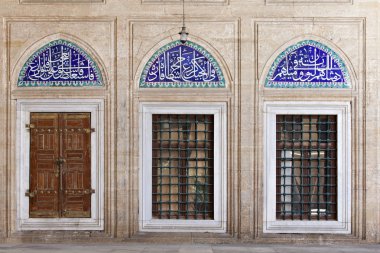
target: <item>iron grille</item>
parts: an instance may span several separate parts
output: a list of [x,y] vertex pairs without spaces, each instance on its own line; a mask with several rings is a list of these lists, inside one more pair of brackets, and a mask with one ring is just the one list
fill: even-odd
[[277,219],[290,220],[337,220],[337,214],[337,119],[336,115],[277,115],[276,120],[276,215]]
[[200,220],[213,219],[213,179],[214,151],[213,147],[214,143],[214,115],[164,114],[154,114],[152,117],[152,157],[152,214],[154,218],[161,219],[193,219]]

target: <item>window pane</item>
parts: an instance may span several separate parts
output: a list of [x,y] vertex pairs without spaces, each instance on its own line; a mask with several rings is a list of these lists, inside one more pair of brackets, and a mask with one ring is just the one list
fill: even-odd
[[152,214],[154,218],[161,219],[196,219],[200,220],[213,219],[213,163],[214,115],[197,115],[153,114],[152,119],[152,146],[153,150],[152,167]]
[[276,122],[276,219],[305,220],[337,220],[337,119],[336,115],[276,115]]

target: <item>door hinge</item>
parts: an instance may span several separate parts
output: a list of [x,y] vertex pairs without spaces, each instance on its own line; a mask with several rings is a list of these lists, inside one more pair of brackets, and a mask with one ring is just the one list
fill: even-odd
[[95,128],[86,128],[83,130],[87,133],[91,133],[95,132]]
[[25,126],[27,130],[34,129],[35,127],[35,125],[33,124],[26,124]]
[[94,194],[95,193],[95,189],[85,189],[83,193],[86,194]]
[[35,190],[31,192],[30,191],[28,188],[25,193],[25,196],[31,198],[35,197],[35,194],[38,192]]

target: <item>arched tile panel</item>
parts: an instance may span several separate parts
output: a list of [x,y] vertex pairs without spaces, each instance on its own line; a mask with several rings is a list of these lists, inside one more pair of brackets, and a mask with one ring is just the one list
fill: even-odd
[[278,56],[272,65],[266,78],[265,87],[272,88],[350,88],[351,86],[350,78],[344,61],[332,50],[327,46],[319,42],[312,40],[304,40],[289,47]]
[[103,80],[99,68],[92,58],[81,48],[74,43],[61,39],[50,42],[32,54],[21,69],[18,80],[17,86],[22,87],[71,87],[94,86],[103,86]]
[[183,44],[179,41],[174,41],[160,48],[150,59],[144,67],[140,80],[139,87],[142,88],[225,88],[225,80],[220,66],[211,54],[201,46],[193,42],[188,41]]

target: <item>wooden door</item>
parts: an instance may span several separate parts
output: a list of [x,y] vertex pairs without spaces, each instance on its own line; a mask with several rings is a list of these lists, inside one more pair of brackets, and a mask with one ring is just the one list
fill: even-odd
[[31,113],[30,162],[30,217],[33,218],[82,218],[91,217],[91,158],[90,113]]
[[31,218],[36,218],[43,217],[48,218],[59,217],[59,168],[56,162],[59,157],[59,134],[58,130],[59,120],[57,113],[31,113],[30,125],[35,127],[30,130],[30,215]]
[[91,180],[90,157],[90,113],[63,113],[60,118],[60,125],[63,130],[61,137],[61,144],[60,155],[64,159],[62,175],[62,217],[91,217],[90,211],[91,207]]

